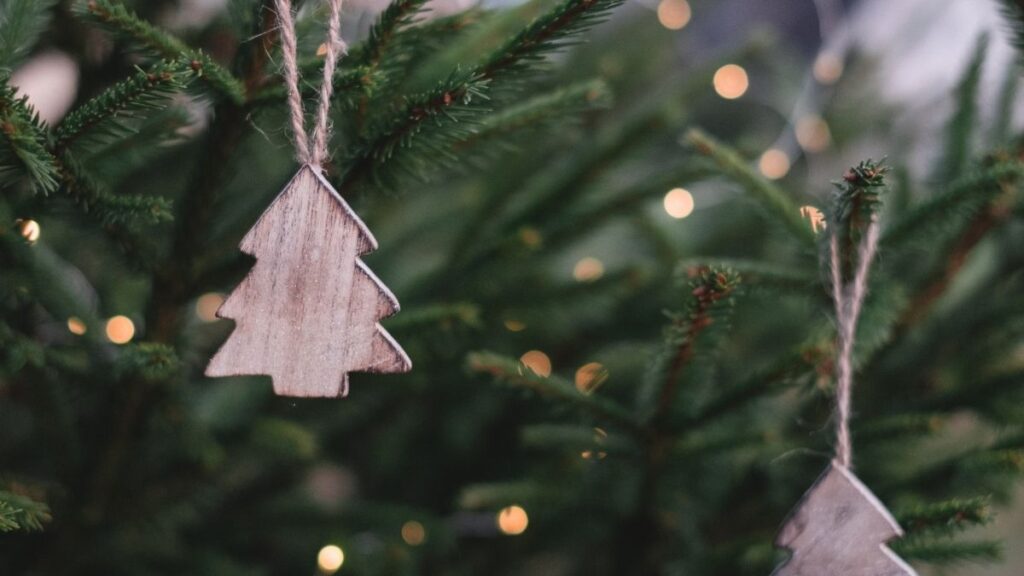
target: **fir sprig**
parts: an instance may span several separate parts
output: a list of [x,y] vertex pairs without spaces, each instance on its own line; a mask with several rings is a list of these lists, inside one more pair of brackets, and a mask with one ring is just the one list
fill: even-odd
[[603,21],[624,0],[562,0],[558,5],[538,18],[492,53],[477,70],[483,78],[496,78],[500,75],[510,75],[531,70],[534,64],[549,54],[571,44],[574,37]]
[[81,9],[80,13],[140,46],[157,57],[167,61],[186,61],[200,78],[219,93],[236,104],[245,102],[246,94],[244,86],[229,72],[200,50],[191,48],[186,43],[169,33],[143,20],[117,0],[87,0]]
[[58,0],[7,0],[0,5],[0,71],[8,73],[24,59],[35,45],[39,36],[44,32],[49,23],[52,9]]
[[15,173],[21,170],[28,175],[34,189],[45,194],[54,191],[58,185],[59,177],[55,160],[47,149],[47,138],[46,129],[36,112],[28,102],[26,97],[18,97],[14,88],[10,87],[8,78],[2,78],[0,89],[0,129],[11,153],[9,158],[0,158],[0,175]]
[[164,109],[170,97],[184,88],[192,70],[183,62],[163,62],[148,70],[138,69],[133,76],[114,85],[68,114],[54,132],[54,148],[59,152],[72,146],[81,138],[90,133],[116,137],[123,136],[128,129],[121,121],[136,118],[141,111]]
[[6,491],[0,491],[0,533],[9,532],[18,530],[27,531],[43,531],[43,525],[51,520],[49,507],[44,503],[36,501],[26,496]]

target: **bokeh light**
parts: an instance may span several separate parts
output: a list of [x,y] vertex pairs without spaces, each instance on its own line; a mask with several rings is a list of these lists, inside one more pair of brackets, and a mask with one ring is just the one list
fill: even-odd
[[673,218],[680,219],[685,218],[691,214],[694,209],[694,200],[692,194],[684,188],[674,188],[667,193],[664,198],[663,203],[665,211]]
[[830,85],[836,83],[841,77],[844,71],[844,65],[842,60],[837,54],[825,51],[819,54],[815,60],[813,67],[813,76],[820,84]]
[[761,155],[759,162],[759,171],[766,177],[773,180],[782,178],[790,171],[791,163],[789,156],[784,151],[774,148],[770,148]]
[[526,324],[521,321],[513,319],[505,319],[504,324],[505,328],[511,332],[520,332],[526,329]]
[[673,30],[679,30],[683,28],[690,22],[692,15],[691,8],[687,0],[661,0],[657,8],[657,16],[660,23],[666,28]]
[[30,219],[17,219],[15,224],[20,235],[30,244],[34,244],[39,240],[41,233],[41,227],[37,221]]
[[820,152],[826,149],[831,143],[831,134],[827,123],[820,116],[811,114],[803,117],[798,120],[796,124],[795,131],[796,138],[801,147],[806,151],[811,153]]
[[343,565],[345,558],[343,550],[338,545],[327,545],[320,549],[317,558],[318,566],[323,573],[328,574],[332,574],[338,571]]
[[537,350],[531,350],[520,356],[520,361],[533,372],[539,376],[545,377],[550,376],[552,369],[552,364],[550,359],[544,352]]
[[749,79],[746,70],[741,66],[734,64],[728,64],[719,68],[715,73],[713,79],[714,88],[717,94],[723,98],[728,99],[735,99],[739,98],[745,94],[749,86]]
[[216,313],[224,301],[224,295],[219,293],[206,293],[199,297],[196,302],[195,312],[198,318],[204,322],[213,322],[217,320]]
[[596,390],[607,378],[608,374],[604,366],[597,362],[590,362],[580,367],[575,374],[575,387],[582,393],[589,394]]
[[500,531],[507,535],[518,535],[523,533],[528,527],[529,520],[526,510],[516,504],[505,508],[500,511],[497,516],[497,524]]
[[582,282],[589,282],[599,279],[604,273],[604,266],[601,260],[591,257],[585,257],[577,262],[573,270],[573,275],[576,280]]
[[414,520],[406,521],[401,528],[401,535],[403,540],[410,546],[418,546],[424,543],[426,536],[426,531],[423,525],[419,522]]
[[105,330],[107,338],[112,342],[116,344],[125,344],[131,341],[135,334],[135,326],[131,319],[123,315],[119,315],[111,318],[107,321]]
[[67,319],[67,327],[69,331],[73,334],[78,335],[84,335],[87,331],[87,327],[83,320],[77,317],[73,316]]

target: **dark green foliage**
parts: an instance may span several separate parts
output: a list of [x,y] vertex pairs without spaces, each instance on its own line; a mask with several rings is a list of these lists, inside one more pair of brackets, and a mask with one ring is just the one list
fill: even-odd
[[35,45],[38,37],[47,29],[56,0],[6,0],[0,7],[0,71],[7,74],[26,57]]
[[[779,74],[771,93],[727,102],[715,97],[710,78],[725,61],[762,71],[786,51],[761,40],[709,60],[683,49],[644,9],[583,36],[618,0],[537,0],[512,9],[474,9],[437,18],[418,0],[397,0],[376,18],[346,10],[350,50],[336,74],[329,176],[377,236],[381,249],[364,259],[401,300],[403,311],[383,323],[412,356],[415,371],[402,376],[356,375],[346,400],[278,398],[264,377],[206,380],[201,371],[230,326],[209,319],[215,303],[253,267],[236,245],[294,171],[271,5],[268,0],[232,0],[229,13],[176,37],[152,23],[177,4],[95,0],[47,21],[46,3],[8,2],[36,26],[0,32],[13,64],[40,44],[61,43],[83,66],[79,101],[53,129],[6,83],[0,97],[0,531],[0,572],[15,574],[300,574],[312,572],[321,546],[338,543],[347,552],[343,573],[375,576],[521,574],[764,576],[775,566],[774,532],[832,455],[834,323],[822,242],[799,208],[817,205],[850,241],[877,215],[884,238],[857,339],[853,426],[857,472],[896,514],[909,535],[893,547],[917,565],[996,561],[1000,545],[973,531],[1007,507],[1024,471],[1024,376],[1018,354],[1024,329],[1020,135],[1011,126],[974,128],[980,50],[955,98],[962,102],[947,135],[942,179],[918,181],[902,146],[892,146],[886,163],[864,161],[856,131],[866,129],[879,107],[840,82],[835,107],[820,111],[833,128],[834,148],[813,158],[839,177],[834,192],[797,156],[786,179],[768,181],[751,163],[783,126],[763,105],[791,88]],[[319,89],[322,5],[298,1],[303,94],[312,99]],[[684,220],[669,219],[659,203],[667,190],[681,186],[693,192],[695,212]],[[499,509],[516,503],[529,511],[529,528],[520,536],[502,536],[494,522]],[[115,345],[103,334],[107,317],[129,316],[137,329],[131,344]],[[99,25],[117,40],[110,54],[88,56],[77,42]],[[40,223],[43,236],[31,246],[14,223],[30,217]],[[403,540],[402,526],[413,519],[426,529],[420,546]],[[547,367],[520,360],[527,351],[544,352]],[[898,180],[899,199],[890,205],[887,180]],[[1001,117],[1013,117],[1008,80]],[[72,318],[88,328],[81,336],[68,330]]]

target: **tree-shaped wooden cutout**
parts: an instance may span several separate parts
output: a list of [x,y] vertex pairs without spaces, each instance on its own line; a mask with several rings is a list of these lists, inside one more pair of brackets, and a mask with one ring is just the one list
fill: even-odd
[[886,542],[903,535],[899,525],[878,499],[845,467],[833,463],[804,496],[784,525],[776,539],[776,546],[790,550],[792,557],[774,572],[772,576],[916,576],[915,571],[886,546]]
[[276,394],[291,396],[344,396],[348,391],[348,372],[409,372],[411,360],[378,321],[399,311],[397,299],[358,257],[378,248],[375,238],[342,198],[316,170],[304,165],[239,244],[242,251],[257,258],[254,267],[218,310],[218,317],[234,320],[237,327],[208,365],[206,376],[270,375]]

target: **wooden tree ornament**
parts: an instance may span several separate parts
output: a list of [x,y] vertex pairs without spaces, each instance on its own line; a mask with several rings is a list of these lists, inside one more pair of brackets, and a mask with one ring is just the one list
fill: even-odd
[[834,462],[803,497],[780,531],[775,544],[792,552],[791,558],[774,572],[772,576],[916,576],[916,572],[886,546],[886,542],[903,535],[899,525],[874,494],[847,469]]
[[377,248],[377,243],[368,228],[317,170],[307,165],[303,166],[241,242],[240,250],[257,258],[255,266],[221,306],[216,316],[236,321],[236,329],[210,362],[206,376],[271,375],[276,394],[292,396],[345,396],[348,390],[348,371],[392,373],[411,370],[410,357],[377,321],[399,311],[398,300],[358,257]]

